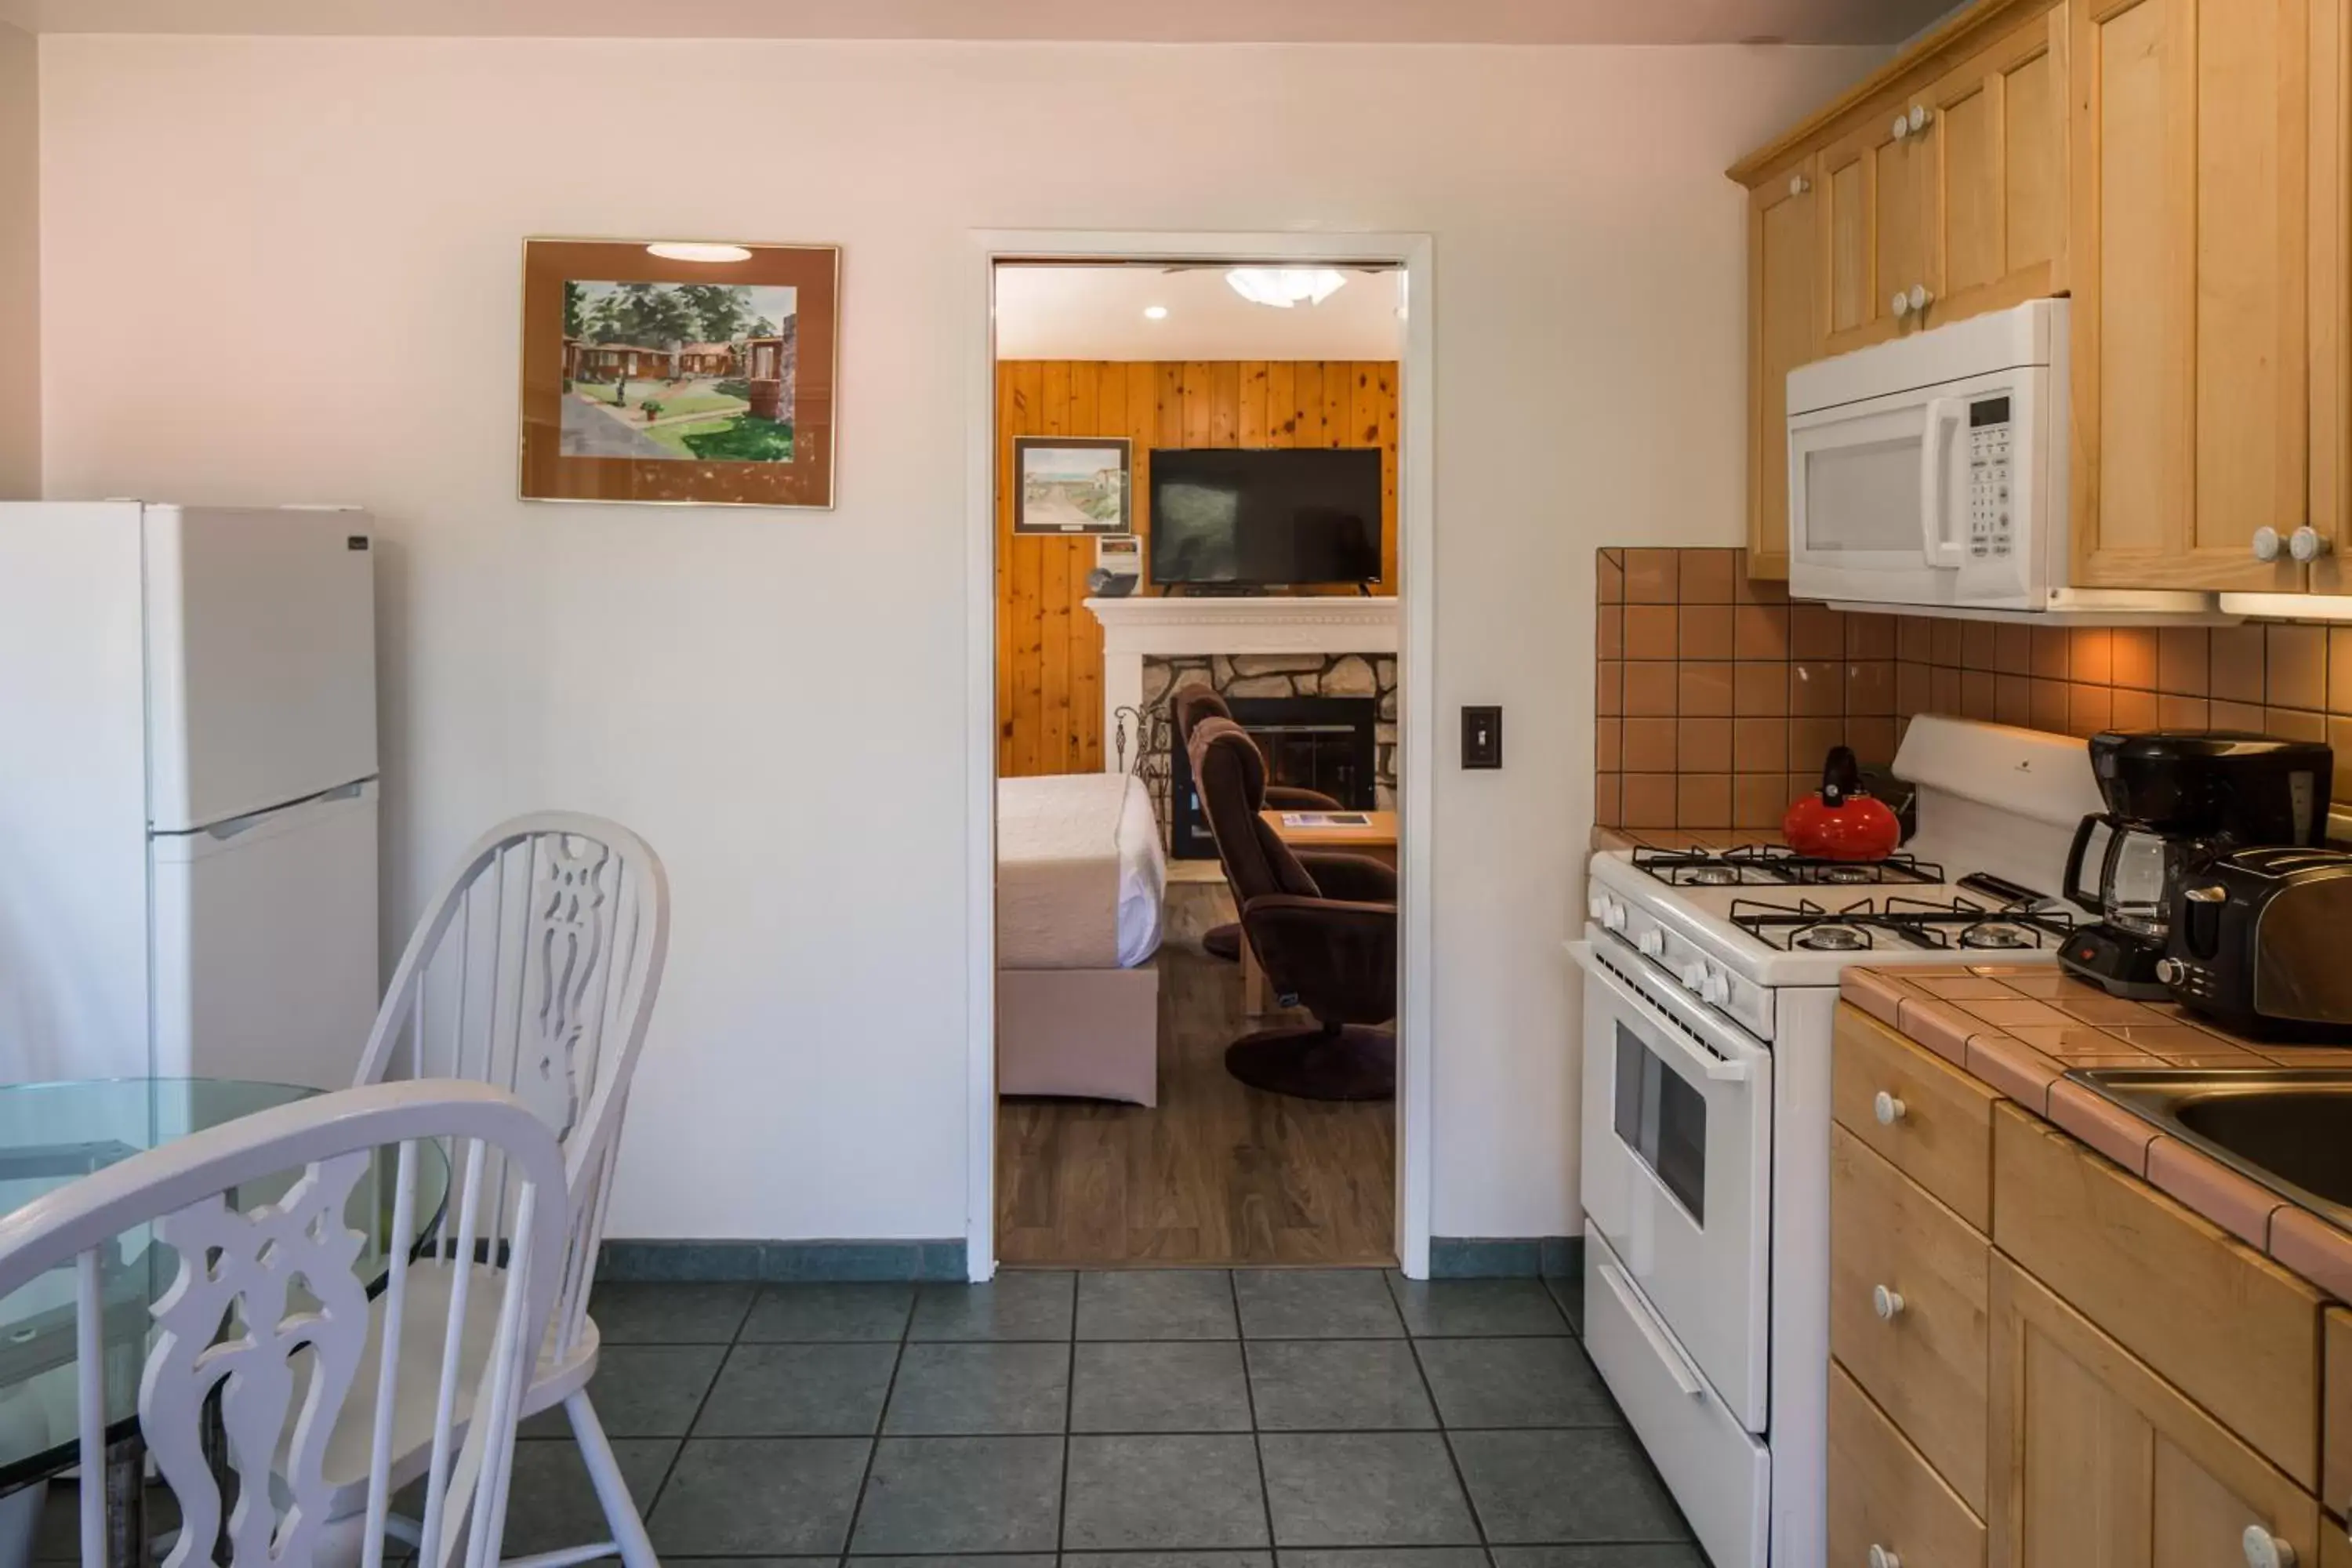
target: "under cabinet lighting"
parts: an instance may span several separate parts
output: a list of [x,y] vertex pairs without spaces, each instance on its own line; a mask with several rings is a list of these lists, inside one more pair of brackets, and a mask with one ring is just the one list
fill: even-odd
[[647,245],[646,248],[653,256],[669,260],[700,263],[732,263],[750,259],[752,253],[749,248],[738,245],[693,242],[658,242]]
[[2352,595],[2291,593],[2223,593],[2219,595],[2219,609],[2226,615],[2273,619],[2315,620],[2352,623]]
[[1286,310],[1302,301],[1318,306],[1344,285],[1347,278],[1339,271],[1330,268],[1237,268],[1227,272],[1226,279],[1234,291],[1251,302]]
[[1144,308],[1143,314],[1148,320],[1156,321],[1165,320],[1169,313],[1168,308],[1161,305],[1151,305]]

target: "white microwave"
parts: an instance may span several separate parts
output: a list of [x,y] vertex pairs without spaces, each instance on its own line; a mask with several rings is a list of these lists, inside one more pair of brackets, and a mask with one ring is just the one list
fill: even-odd
[[1788,374],[1790,593],[1799,598],[1933,614],[2021,612],[2116,621],[2212,612],[2212,600],[2202,593],[2076,590],[2069,580],[2068,300],[2053,297],[1980,315],[1799,367]]

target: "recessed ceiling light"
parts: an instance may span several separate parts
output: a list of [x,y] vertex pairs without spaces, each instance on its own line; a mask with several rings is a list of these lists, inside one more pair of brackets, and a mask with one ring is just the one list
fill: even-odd
[[1147,320],[1159,321],[1168,318],[1169,310],[1165,306],[1152,305],[1145,308],[1143,313]]
[[733,263],[750,259],[752,252],[740,245],[690,242],[657,242],[646,246],[647,251],[654,256],[669,260],[702,263]]
[[1238,268],[1226,274],[1228,284],[1247,301],[1286,310],[1301,301],[1318,306],[1346,283],[1346,276],[1333,268]]

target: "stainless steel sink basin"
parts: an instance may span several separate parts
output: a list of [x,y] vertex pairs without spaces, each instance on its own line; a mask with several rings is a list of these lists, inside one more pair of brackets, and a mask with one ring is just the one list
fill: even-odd
[[2352,1069],[2264,1068],[2078,1069],[2066,1075],[2284,1198],[2352,1229]]

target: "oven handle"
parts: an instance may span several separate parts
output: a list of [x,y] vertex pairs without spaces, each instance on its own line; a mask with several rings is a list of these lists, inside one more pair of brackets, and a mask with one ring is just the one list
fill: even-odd
[[1567,944],[1572,956],[1588,975],[1606,987],[1615,998],[1654,1026],[1660,1038],[1685,1060],[1688,1066],[1712,1082],[1745,1083],[1750,1077],[1748,1062],[1721,1058],[1700,1050],[1686,1036],[1684,1027],[1631,988],[1596,958],[1590,941],[1573,941]]
[[1965,564],[1965,546],[1947,538],[1946,513],[1948,448],[1944,437],[1947,428],[1956,430],[1968,415],[1969,404],[1964,398],[1933,397],[1926,404],[1921,485],[1921,520],[1924,560],[1930,568],[1956,569]]
[[1705,1390],[1705,1383],[1685,1354],[1668,1337],[1647,1305],[1638,1298],[1623,1271],[1612,1263],[1600,1263],[1595,1269],[1665,1368],[1684,1395],[1696,1398]]

